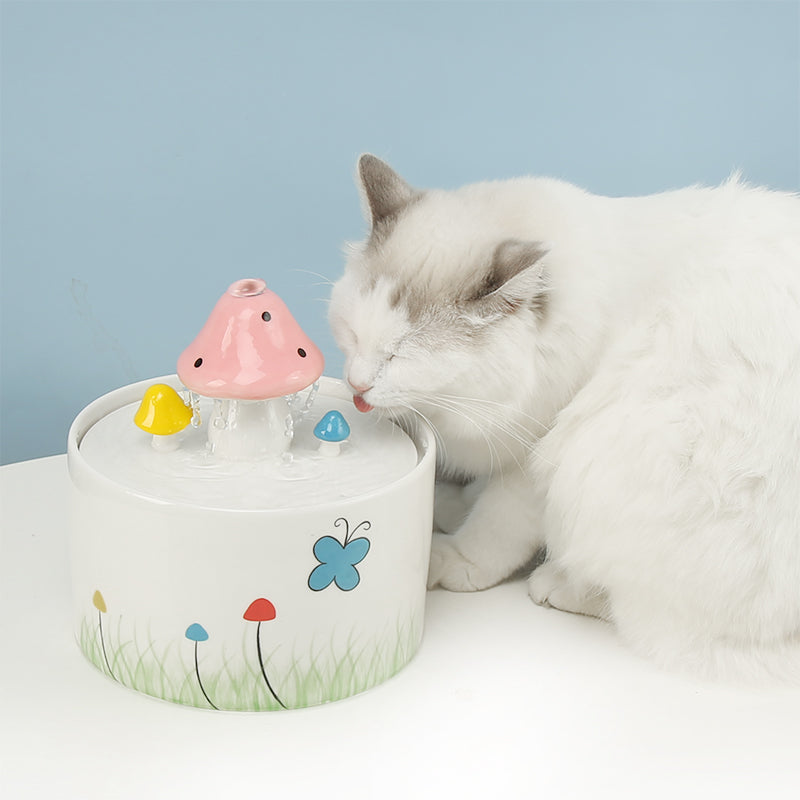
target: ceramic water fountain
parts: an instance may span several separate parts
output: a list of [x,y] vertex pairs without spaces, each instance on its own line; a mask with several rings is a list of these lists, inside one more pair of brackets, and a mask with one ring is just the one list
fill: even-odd
[[122,387],[94,401],[78,415],[69,432],[68,460],[73,486],[71,552],[76,634],[81,650],[96,667],[116,682],[158,698],[212,710],[283,710],[340,699],[372,687],[397,672],[415,654],[421,640],[431,526],[435,453],[432,433],[422,425],[413,437],[377,414],[353,413],[352,398],[340,381],[322,376],[323,355],[294,319],[285,304],[259,279],[236,281],[219,300],[199,334],[178,358],[177,374]]

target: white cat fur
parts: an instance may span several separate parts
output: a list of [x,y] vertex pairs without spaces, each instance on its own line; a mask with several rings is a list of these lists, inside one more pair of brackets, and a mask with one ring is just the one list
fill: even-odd
[[[529,178],[476,184],[454,191],[415,191],[381,161],[367,154],[359,162],[360,184],[373,231],[365,242],[351,247],[346,270],[332,292],[330,324],[346,357],[345,378],[365,403],[407,420],[410,410],[428,420],[438,432],[442,475],[474,480],[477,495],[454,534],[435,533],[429,583],[457,591],[481,590],[510,577],[546,546],[548,559],[528,579],[534,602],[610,619],[630,646],[660,662],[709,674],[772,674],[800,682],[800,197],[743,185],[736,177],[717,188],[690,188],[641,198],[599,198],[559,180]],[[531,263],[510,265],[485,296],[475,290],[508,239]]]

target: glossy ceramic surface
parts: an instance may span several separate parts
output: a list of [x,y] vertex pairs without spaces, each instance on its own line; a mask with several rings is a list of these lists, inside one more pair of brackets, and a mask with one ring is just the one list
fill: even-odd
[[[422,634],[432,519],[435,452],[432,432],[424,427],[415,440],[418,453],[417,465],[401,479],[369,493],[337,502],[293,510],[227,510],[164,502],[127,490],[96,470],[82,456],[79,443],[91,426],[108,414],[140,398],[152,380],[121,388],[93,402],[77,416],[69,434],[68,461],[72,483],[71,555],[76,637],[84,655],[112,680],[155,697],[208,709],[241,710],[280,710],[328,702],[366,690],[396,673],[416,653]],[[342,383],[323,377],[316,409],[325,409],[325,398],[347,399]],[[178,389],[176,376],[158,380]]]
[[215,306],[201,331],[178,359],[177,373],[183,383],[191,390],[206,397],[260,400],[289,395],[302,390],[313,383],[322,375],[324,359],[320,350],[302,330],[282,300],[259,279],[243,279],[232,284]]

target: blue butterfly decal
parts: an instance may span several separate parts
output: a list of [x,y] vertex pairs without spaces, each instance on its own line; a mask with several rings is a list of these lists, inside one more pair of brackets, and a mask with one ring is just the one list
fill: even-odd
[[314,591],[322,591],[333,583],[342,591],[351,591],[360,583],[360,575],[355,566],[365,559],[370,547],[370,542],[366,537],[352,538],[359,529],[369,530],[372,524],[368,521],[361,522],[350,532],[348,520],[339,517],[333,524],[337,527],[343,524],[345,528],[344,543],[331,536],[324,536],[317,540],[313,548],[314,557],[320,562],[312,571],[308,580],[308,587]]

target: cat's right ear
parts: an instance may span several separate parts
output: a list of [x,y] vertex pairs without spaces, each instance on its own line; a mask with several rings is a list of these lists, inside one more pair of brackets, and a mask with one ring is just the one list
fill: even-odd
[[370,221],[374,227],[394,217],[412,200],[416,193],[390,166],[372,154],[363,154],[358,160],[358,175],[363,195],[369,210]]
[[491,316],[513,313],[524,307],[531,308],[538,318],[544,316],[549,288],[548,274],[541,260],[549,252],[541,242],[509,239],[502,242],[496,247],[491,264],[481,283],[470,298],[485,315]]

